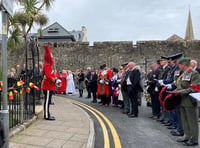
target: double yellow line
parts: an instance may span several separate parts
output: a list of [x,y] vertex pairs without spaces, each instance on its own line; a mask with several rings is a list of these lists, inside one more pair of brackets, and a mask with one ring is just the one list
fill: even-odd
[[99,122],[101,126],[103,131],[104,141],[104,148],[110,148],[110,142],[107,128],[106,127],[106,126],[101,118],[105,119],[104,120],[107,124],[110,129],[110,130],[112,134],[113,139],[115,147],[116,148],[120,148],[122,147],[121,144],[118,134],[115,128],[109,119],[103,114],[101,112],[90,106],[85,104],[78,101],[72,100],[73,99],[68,99],[71,103],[75,104],[84,108],[89,111],[96,117]]

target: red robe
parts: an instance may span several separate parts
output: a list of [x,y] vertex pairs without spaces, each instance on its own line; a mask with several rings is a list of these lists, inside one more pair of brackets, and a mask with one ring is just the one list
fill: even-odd
[[[58,71],[56,74],[57,79],[63,80],[62,79],[62,73],[61,75]],[[61,90],[62,85],[61,87],[57,87],[57,94],[61,94],[62,92],[62,88]]]
[[[105,83],[104,84],[104,95],[106,95],[106,97],[109,97],[110,93],[110,85]],[[109,69],[107,72],[104,80],[108,82],[109,82],[112,77],[112,70]],[[102,84],[98,83],[97,94],[98,96],[100,91],[100,85]],[[103,72],[102,70],[99,74],[98,82],[101,78],[102,74],[102,72]]]
[[45,63],[43,67],[44,77],[42,87],[43,90],[47,90],[54,91],[55,89],[55,76],[52,66],[46,63]]
[[62,75],[62,80],[61,78],[62,83],[61,90],[62,92],[66,92],[67,82],[67,74],[65,73],[63,74]]

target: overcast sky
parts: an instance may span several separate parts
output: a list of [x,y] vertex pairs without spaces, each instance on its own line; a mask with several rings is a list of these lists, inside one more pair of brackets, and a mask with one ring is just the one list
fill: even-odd
[[87,37],[89,42],[98,41],[127,41],[148,40],[164,40],[171,36],[171,35],[176,34],[183,38],[184,38],[185,34],[188,15],[189,9],[189,5],[191,10],[193,24],[195,39],[200,39],[200,0],[55,0],[54,4],[47,14],[49,18],[49,22],[47,26],[57,21],[59,23],[69,31],[74,30],[81,30],[81,26],[85,26],[87,29]]

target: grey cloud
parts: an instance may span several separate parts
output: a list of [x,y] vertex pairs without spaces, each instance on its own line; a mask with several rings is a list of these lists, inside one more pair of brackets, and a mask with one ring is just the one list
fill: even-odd
[[70,1],[56,0],[54,5],[50,11],[47,13],[50,18],[50,24],[57,21],[62,25],[68,30],[80,30],[82,25],[86,26],[88,32],[87,36],[89,41],[120,40],[143,40],[166,39],[170,36],[175,33],[184,38],[189,6],[190,3],[191,8],[195,38],[198,39],[200,38],[200,14],[199,10],[200,6],[200,0],[100,0],[76,0]]

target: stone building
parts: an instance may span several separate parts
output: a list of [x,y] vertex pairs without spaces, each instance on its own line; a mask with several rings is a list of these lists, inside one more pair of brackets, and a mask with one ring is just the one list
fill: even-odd
[[[69,31],[62,26],[57,22],[56,22],[43,29],[41,33],[42,34],[38,33],[29,34],[29,36],[36,37],[38,38],[39,42],[54,42],[52,43],[67,42],[73,41],[82,42],[83,40],[85,41],[86,32],[82,29],[81,31],[77,31],[73,30],[74,31]],[[85,28],[84,26],[81,28]]]

